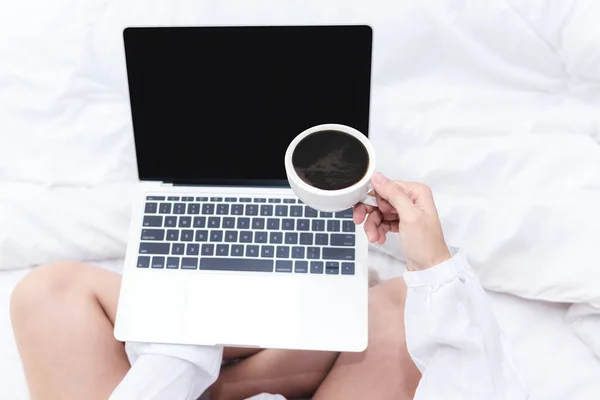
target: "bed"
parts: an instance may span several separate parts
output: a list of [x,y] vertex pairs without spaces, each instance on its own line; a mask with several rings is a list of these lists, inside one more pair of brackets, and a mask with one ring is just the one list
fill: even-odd
[[[593,0],[511,0],[349,1],[205,0],[55,1],[27,0],[4,4],[0,24],[0,398],[21,400],[28,397],[10,326],[8,310],[9,295],[16,282],[36,265],[59,259],[85,260],[119,272],[126,243],[131,197],[137,177],[131,129],[121,33],[124,26],[143,25],[298,24],[368,23],[374,30],[371,135],[382,171],[397,179],[424,181],[433,187],[448,243],[462,247],[491,297],[495,313],[514,350],[516,362],[535,399],[596,399],[600,390],[600,266],[597,247],[600,242],[600,32],[600,3]],[[401,273],[403,261],[393,237],[386,246],[371,246],[370,261],[384,279]]]

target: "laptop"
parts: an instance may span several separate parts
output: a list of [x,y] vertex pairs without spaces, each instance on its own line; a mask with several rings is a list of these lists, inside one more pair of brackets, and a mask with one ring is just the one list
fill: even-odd
[[309,127],[325,123],[339,123],[353,127],[367,135],[369,126],[372,31],[368,26],[239,26],[231,27],[138,27],[124,29],[124,40],[131,109],[139,179],[138,193],[135,199],[114,334],[121,341],[340,351],[363,351],[367,345],[368,316],[367,241],[361,228],[352,223],[352,209],[334,213],[316,211],[299,201],[289,187],[284,168],[284,152],[293,138]]

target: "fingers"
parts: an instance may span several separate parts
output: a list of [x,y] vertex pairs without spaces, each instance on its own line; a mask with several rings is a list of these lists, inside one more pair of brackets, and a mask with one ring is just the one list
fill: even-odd
[[365,219],[367,215],[368,214],[372,212],[372,211],[376,208],[362,203],[359,203],[354,206],[353,215],[353,219],[356,225],[357,224],[362,224]]
[[372,180],[373,187],[379,196],[380,196],[396,209],[401,218],[404,216],[410,216],[416,212],[416,207],[411,199],[400,185],[384,176],[380,173],[374,173]]
[[[367,236],[368,240],[372,243],[379,241],[380,237],[380,233],[379,228],[382,222],[382,213],[378,210],[374,210],[370,213],[369,213],[364,225],[364,229]],[[385,237],[385,233],[383,236]]]

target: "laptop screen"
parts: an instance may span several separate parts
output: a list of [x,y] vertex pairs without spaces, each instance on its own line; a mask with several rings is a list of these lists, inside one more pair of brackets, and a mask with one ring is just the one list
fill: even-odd
[[274,27],[202,27],[126,28],[124,36],[131,107],[140,180],[156,180],[186,184],[285,184],[284,154],[287,147],[294,137],[311,126],[326,123],[338,123],[348,125],[368,135],[369,120],[372,32],[368,26],[280,26]]

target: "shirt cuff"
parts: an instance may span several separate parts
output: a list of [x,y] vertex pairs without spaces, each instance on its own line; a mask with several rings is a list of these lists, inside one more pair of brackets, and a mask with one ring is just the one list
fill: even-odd
[[434,284],[438,284],[446,282],[456,278],[463,269],[469,266],[466,259],[461,253],[457,253],[449,259],[433,267],[419,271],[406,271],[403,276],[408,287],[424,286]]

